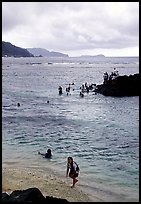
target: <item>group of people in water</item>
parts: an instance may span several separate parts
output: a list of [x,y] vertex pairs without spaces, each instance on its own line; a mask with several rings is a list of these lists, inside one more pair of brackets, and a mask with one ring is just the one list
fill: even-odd
[[[68,88],[67,86],[65,90],[67,94],[68,96],[70,94],[71,95],[70,91],[71,89],[71,85],[74,85],[74,83],[70,84],[69,83]],[[60,86],[58,87],[59,95],[63,94],[63,90],[62,86]],[[74,87],[72,90],[74,91]]]
[[92,83],[89,85],[88,84],[87,82],[85,83],[80,86],[80,91],[81,89],[80,94],[81,97],[82,95],[82,98],[85,92],[88,93],[89,93],[90,89],[92,91],[94,91],[96,87],[96,84]]
[[[84,97],[84,93],[89,93],[89,91],[94,91],[96,87],[96,84],[92,83],[91,83],[89,86],[87,82],[86,82],[82,84],[79,89],[80,89],[79,95],[82,97]],[[68,84],[68,87],[65,88],[65,91],[67,95],[71,95],[71,91],[70,93],[71,89],[72,91],[76,90],[70,86],[75,84],[73,82],[72,84]],[[62,95],[63,93],[63,88],[64,87],[60,86],[58,87],[59,95]]]
[[[83,83],[80,87],[80,91],[79,93],[80,97],[84,97],[84,93],[89,93],[91,91],[95,94],[98,92],[94,91],[97,89],[97,85],[93,83],[92,82],[89,86],[87,82]],[[103,76],[104,82],[103,80],[103,84],[107,84],[107,82],[109,82],[115,79],[119,76],[119,73],[117,69],[115,67],[112,72],[110,73],[112,74],[108,74],[108,72],[104,72]],[[73,91],[75,90],[74,87],[70,86],[75,84],[73,83],[70,84],[69,82],[68,87],[65,88],[65,91],[67,95],[71,95],[71,90]],[[64,87],[60,86],[58,88],[59,91],[59,95],[62,95],[63,93],[63,88]]]
[[[72,189],[78,181],[77,176],[78,178],[79,173],[79,169],[80,171],[78,164],[74,161],[72,157],[69,156],[67,159],[67,166],[66,173],[66,177],[68,177],[68,174],[71,179],[72,177],[73,182],[71,186]],[[50,159],[52,158],[52,154],[51,149],[47,149],[46,153],[41,153],[39,150],[38,154],[44,156],[42,157]]]

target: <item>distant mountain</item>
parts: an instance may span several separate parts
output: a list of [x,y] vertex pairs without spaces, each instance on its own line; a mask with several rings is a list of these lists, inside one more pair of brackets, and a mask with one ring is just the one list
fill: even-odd
[[2,57],[34,57],[34,55],[32,54],[26,49],[19,47],[18,47],[14,45],[9,42],[6,42],[2,41]]
[[84,58],[85,56],[85,58],[88,57],[97,57],[102,58],[106,57],[102,54],[97,54],[99,55],[83,55],[79,56]]
[[43,48],[27,48],[27,50],[35,56],[39,56],[50,57],[69,57],[68,54],[64,54],[59,52],[49,51]]

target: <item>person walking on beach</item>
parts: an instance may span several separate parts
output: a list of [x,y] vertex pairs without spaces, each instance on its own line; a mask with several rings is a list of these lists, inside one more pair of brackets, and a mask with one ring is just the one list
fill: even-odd
[[74,184],[78,182],[78,179],[75,178],[78,177],[79,171],[79,167],[78,165],[75,161],[74,162],[72,157],[68,157],[67,160],[67,166],[66,177],[68,177],[68,173],[69,173],[69,177],[73,179],[73,185],[70,187],[72,188],[76,185]]
[[48,149],[46,153],[41,153],[39,152],[37,153],[45,157],[46,158],[51,158],[52,156],[51,149]]

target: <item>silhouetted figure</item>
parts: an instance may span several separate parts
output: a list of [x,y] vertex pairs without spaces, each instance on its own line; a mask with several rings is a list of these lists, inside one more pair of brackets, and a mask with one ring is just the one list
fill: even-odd
[[82,84],[80,88],[81,89],[81,93],[83,93],[85,90],[84,84]]
[[62,93],[62,87],[60,85],[58,89],[59,91],[59,95],[63,94]]
[[80,96],[83,97],[84,97],[84,95],[81,91],[80,93]]
[[46,158],[52,158],[52,156],[51,149],[48,149],[46,153],[41,153],[39,152],[37,153],[45,157]]
[[66,88],[67,96],[70,92],[70,83],[69,86]]
[[106,71],[103,76],[104,80],[104,84],[107,84],[107,82],[109,79],[108,73]]
[[17,103],[17,106],[20,107],[20,103]]

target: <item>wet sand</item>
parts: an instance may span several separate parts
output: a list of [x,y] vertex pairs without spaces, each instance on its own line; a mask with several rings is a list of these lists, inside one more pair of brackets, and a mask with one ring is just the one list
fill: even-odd
[[10,193],[15,190],[24,190],[28,188],[35,187],[39,189],[44,196],[52,196],[54,197],[66,199],[71,202],[98,202],[102,201],[99,198],[95,197],[91,197],[87,194],[84,193],[79,186],[78,182],[76,186],[73,188],[70,187],[73,181],[69,178],[66,179],[64,175],[64,177],[57,177],[54,173],[49,171],[45,171],[41,169],[31,168],[27,168],[19,167],[18,168],[11,166],[13,167],[3,167],[2,170],[2,192],[6,192]]

